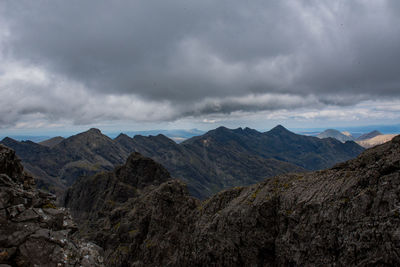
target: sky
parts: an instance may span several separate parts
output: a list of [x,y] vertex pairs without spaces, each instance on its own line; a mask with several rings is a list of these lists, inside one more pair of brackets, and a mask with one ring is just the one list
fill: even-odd
[[281,124],[289,128],[324,128],[400,123],[400,1],[394,0],[283,0],[277,1],[251,0],[128,0],[72,0],[68,1],[52,0],[1,0],[0,5],[0,133],[40,133],[84,130],[93,127],[108,131],[118,131],[160,129],[211,129],[220,126],[265,129]]

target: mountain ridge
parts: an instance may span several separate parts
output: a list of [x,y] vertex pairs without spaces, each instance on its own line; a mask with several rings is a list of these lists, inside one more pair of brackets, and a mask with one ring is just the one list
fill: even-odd
[[[318,138],[298,135],[281,126],[277,126],[269,131],[263,133],[247,128],[229,129],[225,127],[219,127],[201,136],[196,136],[178,144],[153,137],[135,136],[130,140],[126,140],[136,151],[161,163],[169,170],[173,177],[182,179],[189,184],[189,189],[196,197],[205,198],[227,187],[246,185],[258,182],[266,177],[288,172],[294,172],[319,169],[331,166],[338,162],[352,158],[358,155],[363,149],[353,142],[342,143],[334,139],[323,140]],[[241,169],[248,169],[247,173],[242,172]],[[241,180],[240,184],[235,181]]]
[[333,140],[321,140],[316,138],[301,136],[291,132],[282,126],[278,126],[264,133],[248,128],[229,129],[223,126],[210,131],[201,136],[193,137],[179,144],[161,134],[154,136],[143,136],[137,135],[132,138],[124,134],[120,134],[114,140],[102,134],[100,130],[93,128],[89,130],[65,139],[53,147],[46,147],[34,143],[13,141],[8,143],[20,156],[25,167],[37,177],[42,179],[38,181],[39,187],[48,188],[60,196],[79,176],[90,176],[98,172],[112,170],[114,166],[123,164],[130,153],[136,151],[163,164],[175,178],[178,178],[189,184],[189,191],[197,197],[204,198],[226,188],[252,184],[258,182],[266,177],[289,172],[295,172],[325,168],[358,155],[362,150],[359,146],[353,143],[342,144]]
[[344,143],[344,142],[349,141],[353,141],[355,140],[353,136],[346,135],[339,131],[334,129],[328,129],[318,134],[317,137],[322,139],[325,138],[330,138],[328,137],[334,138]]
[[378,135],[382,135],[382,133],[376,130],[375,130],[373,131],[372,131],[368,133],[366,133],[360,136],[355,140],[358,141],[364,141],[364,140],[372,138],[378,136]]
[[[329,169],[307,173],[279,175],[248,187],[240,187],[224,190],[202,202],[190,196],[182,183],[176,180],[168,180],[158,185],[148,185],[131,198],[106,210],[99,220],[90,221],[86,226],[89,230],[87,238],[95,240],[104,250],[105,263],[110,266],[120,266],[134,262],[136,266],[279,266],[338,265],[347,266],[364,265],[398,265],[400,261],[399,235],[400,219],[398,212],[400,171],[400,137],[395,137],[392,141],[365,151],[356,158],[336,165]],[[71,204],[65,203],[79,217],[81,208],[79,199],[74,198]],[[85,190],[96,187],[96,183],[83,186],[78,183],[74,186],[79,188],[76,195],[87,196]],[[82,178],[81,182],[90,181],[90,178]],[[86,208],[95,213],[96,209]]]

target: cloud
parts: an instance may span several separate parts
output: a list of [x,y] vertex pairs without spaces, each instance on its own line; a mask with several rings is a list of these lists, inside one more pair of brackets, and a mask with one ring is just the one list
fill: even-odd
[[0,4],[0,121],[4,126],[34,118],[52,123],[62,120],[69,120],[76,124],[87,124],[94,121],[111,120],[158,121],[222,114],[287,110],[291,111],[304,108],[317,109],[332,106],[349,107],[370,99],[400,98],[400,51],[400,6],[395,0],[317,1],[240,1],[149,0],[129,1],[52,1],[4,0]]

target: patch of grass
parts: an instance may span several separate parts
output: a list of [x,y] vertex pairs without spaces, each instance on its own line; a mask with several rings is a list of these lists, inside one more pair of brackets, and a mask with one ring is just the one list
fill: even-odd
[[114,227],[114,230],[118,230],[120,228],[121,222],[119,222],[115,225],[114,225],[113,229]]
[[254,193],[253,191],[253,194],[251,196],[252,199],[254,200],[257,196],[260,191],[260,190],[258,187]]
[[145,246],[146,248],[150,248],[154,246],[155,244],[150,240],[146,242]]
[[50,203],[48,203],[44,205],[43,206],[42,208],[46,209],[47,207],[47,209],[51,208],[52,209],[56,209],[57,208],[54,204],[49,202]]
[[128,246],[124,246],[120,245],[119,247],[118,245],[117,251],[123,254],[128,254],[129,252],[129,248]]
[[134,235],[140,230],[136,229],[132,229],[134,230],[130,230],[129,233],[130,235]]

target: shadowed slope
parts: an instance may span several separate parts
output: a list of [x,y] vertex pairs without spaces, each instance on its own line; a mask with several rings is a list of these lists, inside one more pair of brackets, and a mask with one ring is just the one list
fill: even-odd
[[[223,191],[201,203],[190,197],[181,183],[171,180],[159,185],[149,185],[139,190],[128,200],[111,207],[111,211],[103,213],[95,228],[91,228],[90,236],[104,247],[108,266],[120,266],[134,262],[136,266],[270,266],[339,265],[343,266],[370,265],[396,265],[400,263],[399,229],[400,223],[398,203],[400,203],[400,137],[396,137],[390,142],[366,151],[357,158],[337,165],[331,169],[301,174],[281,175],[249,187],[241,187]],[[91,186],[82,186],[81,196]],[[74,199],[74,203],[79,203],[79,199]],[[75,212],[79,213],[79,207]]]

